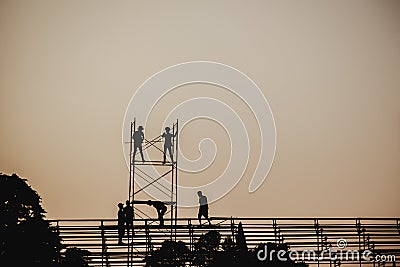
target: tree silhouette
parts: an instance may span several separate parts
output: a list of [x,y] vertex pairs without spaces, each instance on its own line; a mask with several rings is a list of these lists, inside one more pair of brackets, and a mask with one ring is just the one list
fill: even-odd
[[61,261],[61,267],[88,267],[89,260],[88,257],[91,253],[87,250],[84,250],[74,247],[66,249],[65,256],[64,256]]
[[236,246],[239,251],[247,251],[248,249],[246,240],[243,228],[241,221],[238,226],[238,232],[236,236]]
[[224,241],[221,246],[222,246],[223,251],[228,252],[237,250],[236,249],[236,245],[234,241],[233,241],[231,237],[226,237],[224,240]]
[[178,241],[179,242],[167,240],[162,243],[162,245],[160,249],[152,252],[151,255],[145,258],[146,266],[149,267],[172,267],[185,266],[190,260],[189,254],[189,250],[184,242]]
[[201,236],[195,245],[195,250],[193,253],[193,264],[197,266],[208,266],[214,259],[218,253],[218,249],[220,245],[221,237],[220,233],[218,231],[212,230]]
[[[235,244],[230,238],[226,238],[222,246],[224,250],[217,253],[211,262],[206,266],[211,267],[231,266],[236,267],[306,267],[307,265],[303,263],[297,263],[291,260],[288,255],[288,246],[285,244],[281,244],[269,243],[265,244],[261,243],[254,249],[250,250],[244,249],[243,244],[241,240],[237,238],[237,242]],[[268,257],[264,260],[258,259],[257,254],[260,250],[264,250],[266,245],[268,251],[273,251],[277,252],[281,250],[285,252],[284,260],[278,258],[277,253],[271,253],[272,257]]]
[[238,231],[236,235],[236,242],[233,241],[231,237],[226,237],[221,245],[221,236],[219,232],[214,230],[208,232],[200,237],[195,244],[193,251],[189,251],[186,245],[182,242],[168,241],[164,241],[161,248],[152,252],[151,255],[145,258],[146,267],[161,267],[184,266],[189,263],[193,266],[210,267],[221,267],[225,266],[242,267],[306,267],[307,265],[303,263],[297,263],[293,261],[288,257],[288,253],[285,253],[284,260],[279,259],[276,253],[264,260],[258,259],[257,254],[260,250],[264,250],[267,246],[268,251],[277,251],[281,250],[288,252],[289,250],[287,244],[263,243],[259,244],[255,249],[248,249],[246,244],[244,231],[242,226],[238,226]]
[[37,192],[28,185],[25,179],[22,179],[15,174],[10,176],[5,174],[0,173],[0,266],[39,266],[44,267],[57,266],[60,259],[60,255],[61,245],[59,236],[44,218],[45,212],[41,205],[41,199]]

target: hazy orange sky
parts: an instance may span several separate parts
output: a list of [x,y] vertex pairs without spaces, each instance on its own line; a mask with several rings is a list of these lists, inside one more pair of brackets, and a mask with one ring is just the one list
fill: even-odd
[[[0,171],[25,177],[41,196],[49,218],[112,218],[116,216],[116,204],[127,198],[129,173],[124,161],[121,142],[122,123],[129,100],[142,83],[153,74],[171,65],[194,60],[204,60],[224,63],[240,70],[256,82],[269,102],[275,118],[277,137],[277,146],[274,164],[266,181],[255,193],[249,194],[247,190],[257,155],[252,154],[249,168],[236,188],[210,207],[211,216],[400,216],[400,1],[124,1],[1,1],[0,5],[0,126]],[[195,121],[183,130],[180,137],[182,150],[188,158],[198,157],[198,141],[206,137],[213,138],[220,151],[214,164],[205,172],[189,178],[182,174],[183,183],[199,184],[211,180],[224,169],[229,140],[220,126],[209,122]],[[249,111],[239,100],[217,87],[208,85],[186,85],[163,98],[152,117],[156,128],[172,107],[190,97],[199,96],[215,97],[231,104],[239,114],[247,117]],[[181,216],[197,216],[195,209],[180,209]],[[258,143],[250,137],[252,147]]]

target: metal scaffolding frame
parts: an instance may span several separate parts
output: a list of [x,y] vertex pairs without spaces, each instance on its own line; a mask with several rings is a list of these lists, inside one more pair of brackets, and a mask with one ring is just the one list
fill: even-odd
[[[246,240],[247,247],[254,250],[261,244],[270,243],[286,245],[290,251],[301,253],[313,250],[319,257],[323,251],[336,248],[339,239],[345,239],[347,249],[360,253],[366,250],[371,251],[372,255],[390,255],[395,256],[395,262],[386,262],[386,266],[395,266],[400,263],[400,218],[247,218],[225,217],[212,217],[212,225],[197,225],[197,218],[178,218],[178,196],[177,192],[178,172],[178,119],[172,126],[173,160],[164,163],[158,160],[147,160],[143,162],[135,159],[133,143],[133,134],[136,130],[136,119],[130,125],[130,134],[129,175],[129,187],[128,198],[134,209],[134,236],[128,233],[127,239],[128,243],[123,244],[119,243],[119,230],[117,220],[113,219],[85,220],[50,220],[49,222],[60,235],[64,246],[90,250],[90,266],[143,266],[145,257],[150,255],[155,250],[159,249],[166,240],[183,241],[191,252],[196,253],[195,246],[201,236],[212,230],[218,231],[222,238],[229,238],[235,242],[239,229],[239,223]],[[138,193],[151,186],[164,193],[169,198],[164,202],[170,205],[169,216],[165,225],[159,224],[157,218],[152,218],[136,206],[147,202],[138,198]],[[385,262],[353,260],[348,261],[332,260],[328,258],[320,259],[318,256],[317,261],[308,259],[302,261],[312,266],[367,266],[376,267],[385,266]],[[164,151],[159,146],[162,141],[162,134],[150,140],[144,139],[143,150],[153,149],[163,156]],[[153,177],[146,172],[146,166],[153,166],[166,170],[157,177]],[[171,175],[171,188],[167,188],[158,181]],[[135,189],[135,181],[139,178],[147,182],[142,188]]]
[[[168,197],[168,201],[163,201],[165,204],[170,206],[170,210],[166,214],[170,214],[170,225],[158,226],[159,231],[169,230],[171,240],[176,240],[176,229],[178,214],[178,196],[177,192],[178,174],[178,145],[179,129],[178,120],[172,124],[171,130],[172,132],[172,159],[164,161],[158,160],[148,160],[142,161],[141,159],[137,160],[136,155],[139,151],[134,152],[134,134],[137,129],[136,117],[130,126],[130,139],[128,142],[130,147],[129,158],[129,186],[128,199],[132,206],[134,211],[135,221],[137,216],[141,219],[147,219],[151,218],[136,205],[143,204],[143,200],[137,199],[137,194],[151,186],[159,190]],[[153,149],[155,152],[159,153],[166,159],[168,159],[167,155],[164,155],[164,152],[158,145],[163,142],[162,134],[150,140],[145,138],[142,148],[142,151]],[[127,266],[133,266],[133,259],[135,252],[134,243],[135,245],[134,229],[131,236],[128,228],[128,259]],[[160,169],[165,169],[158,177],[153,177],[146,172],[145,166],[156,166]],[[171,176],[171,188],[167,188],[158,181],[168,176]],[[147,184],[141,188],[135,189],[135,182],[138,178],[143,179]],[[154,219],[151,223],[154,228],[156,222]],[[145,231],[147,229],[141,229]]]

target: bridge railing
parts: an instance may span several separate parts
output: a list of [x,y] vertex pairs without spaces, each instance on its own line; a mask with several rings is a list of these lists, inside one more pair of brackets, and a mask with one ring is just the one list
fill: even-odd
[[[369,249],[375,255],[392,255],[396,257],[396,261],[400,261],[400,218],[254,218],[212,217],[212,225],[199,225],[196,218],[177,218],[177,225],[171,226],[171,222],[166,218],[164,226],[160,226],[157,219],[134,219],[134,235],[125,233],[122,246],[118,242],[118,231],[117,220],[113,219],[92,220],[88,219],[68,220],[50,220],[51,225],[60,233],[63,243],[67,247],[75,247],[88,250],[90,254],[91,266],[127,266],[127,262],[133,265],[144,266],[143,258],[153,250],[160,248],[162,243],[166,240],[184,241],[190,250],[194,250],[194,245],[202,235],[212,230],[218,231],[223,239],[228,237],[235,240],[239,222],[242,223],[248,249],[254,249],[261,243],[275,243],[286,244],[290,250],[295,250],[299,253],[311,250],[317,253],[327,249],[364,251]],[[351,264],[377,266],[383,263],[374,261],[368,262],[362,262],[358,260],[346,260],[340,264]],[[320,260],[301,259],[311,265],[316,264],[338,264],[327,257]],[[345,242],[345,247],[339,248],[338,240]]]

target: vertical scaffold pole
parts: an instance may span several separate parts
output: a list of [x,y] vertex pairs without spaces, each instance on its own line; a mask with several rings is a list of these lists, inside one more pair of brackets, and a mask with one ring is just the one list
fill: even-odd
[[[176,121],[176,131],[175,148],[176,146],[175,153],[175,227],[176,225],[177,227],[178,209],[178,153],[179,133],[179,129],[178,118]],[[175,234],[176,232],[176,227],[175,228]],[[176,237],[176,234],[175,235]]]
[[[135,177],[135,156],[133,152],[134,150],[132,148],[134,140],[133,139],[134,132],[136,131],[136,119],[135,117],[133,122],[131,122],[130,137],[130,175],[129,188],[129,192],[128,199],[130,204],[133,200]],[[131,241],[131,233],[133,236],[133,228],[131,229],[127,228],[128,246],[128,257],[127,266],[133,266],[133,245]],[[132,205],[133,212],[133,216],[135,216],[134,207],[134,205]]]
[[[132,174],[131,172],[132,178],[132,193],[129,197],[129,201],[132,202],[134,197],[133,197],[135,190],[135,159],[135,155],[132,155]],[[133,125],[133,131],[131,130],[133,133],[131,137],[132,140],[133,138],[133,134],[135,133],[136,129],[136,118],[134,118]],[[132,203],[133,215],[135,219],[135,213],[134,206]],[[134,141],[133,139],[132,142]]]
[[[170,231],[171,236],[171,240],[173,239],[174,225],[173,219],[174,209],[174,205],[173,200],[174,200],[173,196],[174,192],[174,167],[171,161],[171,174],[172,174],[171,181],[171,193],[170,197],[171,205],[171,224],[171,233]],[[173,161],[173,157],[172,156],[171,160],[172,162]],[[173,135],[174,133],[174,126],[173,128]]]
[[129,159],[129,185],[128,200],[131,201],[132,189],[132,151],[133,153],[132,147],[133,131],[132,133],[133,123],[132,121],[130,124],[130,138],[129,142],[130,146]]

